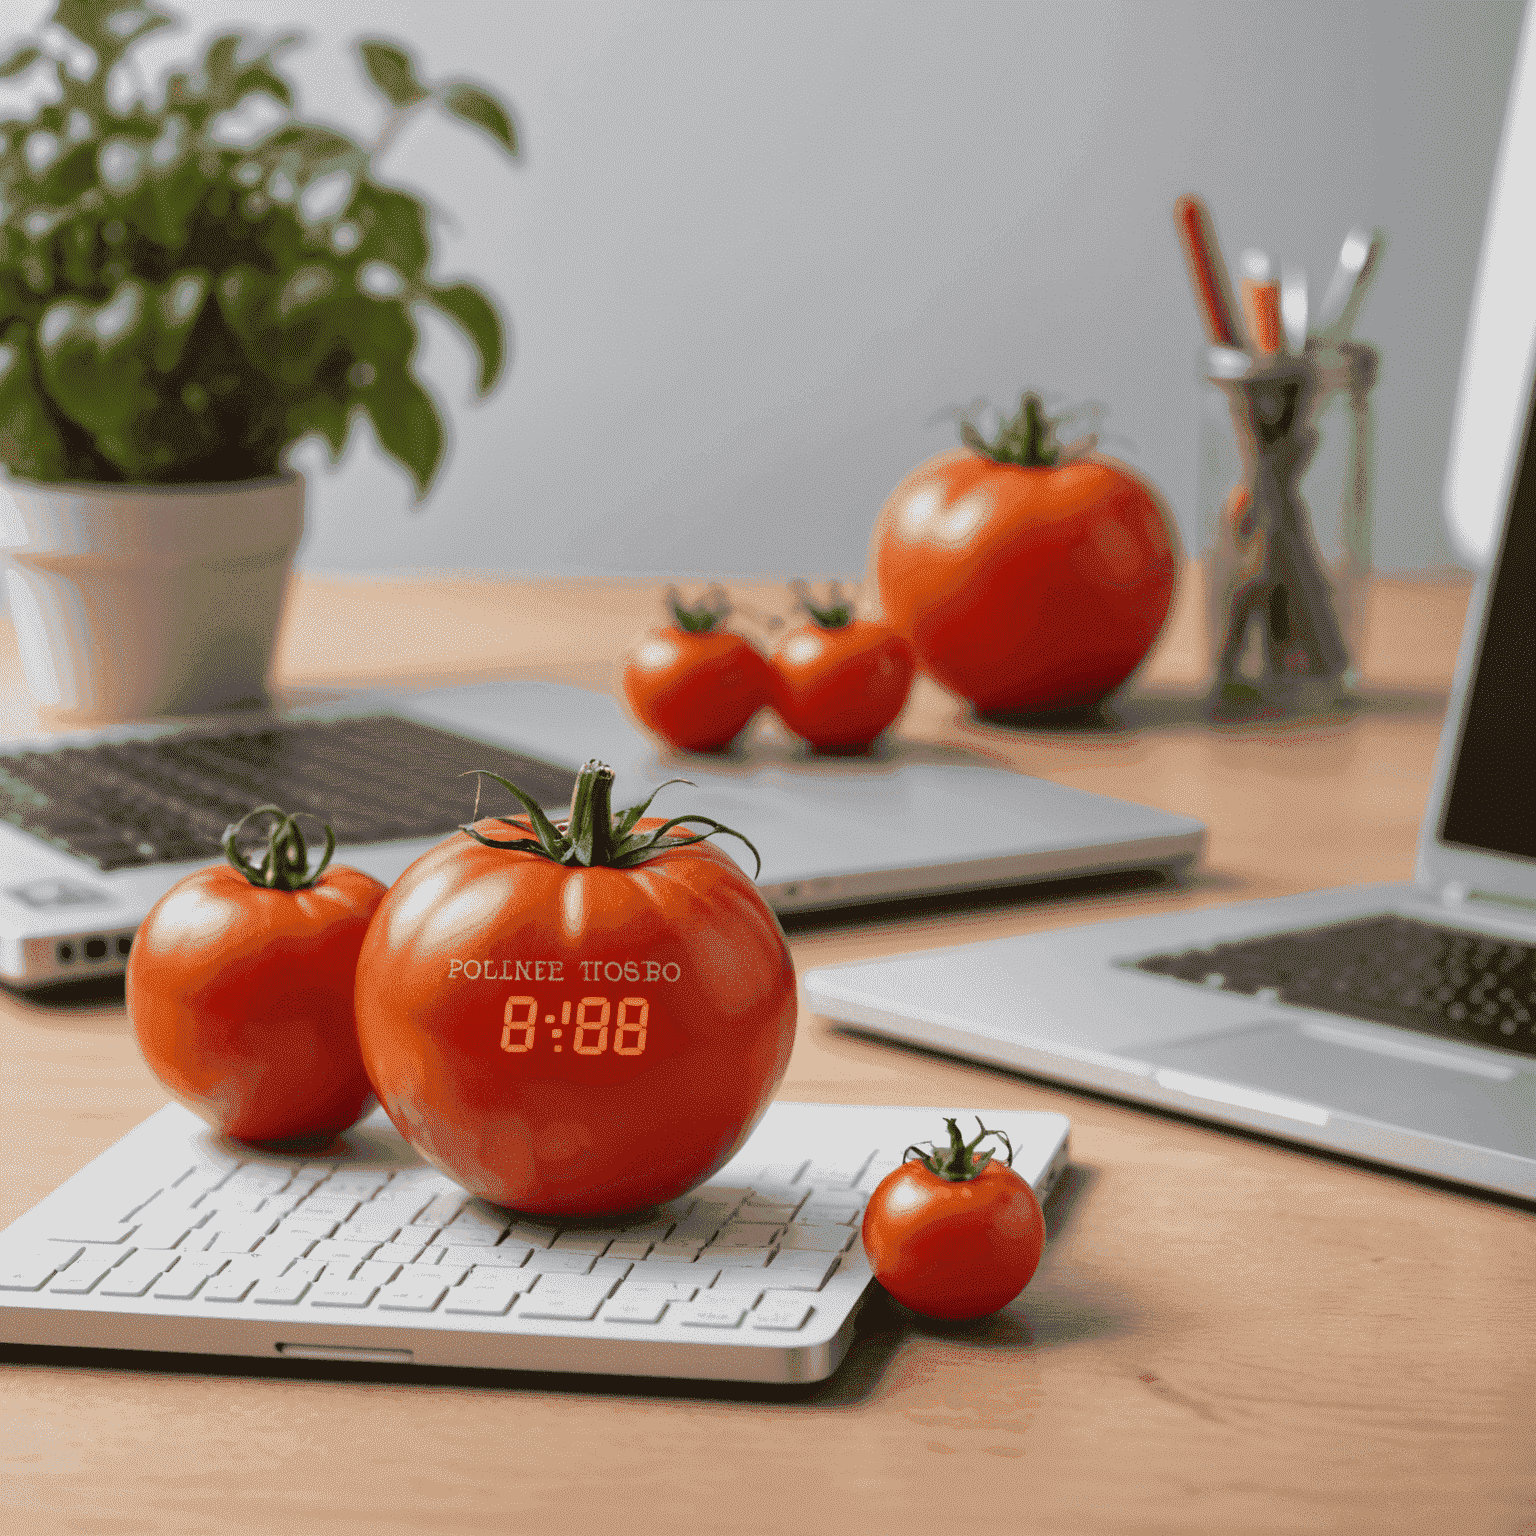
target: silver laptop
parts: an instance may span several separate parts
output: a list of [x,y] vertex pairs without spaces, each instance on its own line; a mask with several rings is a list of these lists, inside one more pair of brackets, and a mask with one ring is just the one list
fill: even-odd
[[1516,71],[1463,371],[1448,487],[1453,530],[1463,551],[1498,550],[1470,608],[1412,884],[1343,889],[992,942],[901,959],[812,971],[803,977],[805,998],[818,1013],[875,1033],[1384,1163],[1536,1200],[1536,674],[1536,404],[1531,383],[1536,304],[1528,278],[1536,247],[1529,189],[1536,166],[1536,46],[1529,17]]
[[[692,782],[660,789],[656,813],[706,815],[743,832],[761,853],[760,888],[778,911],[791,912],[1102,871],[1176,869],[1201,851],[1205,830],[1197,821],[1010,772],[957,752],[897,743],[883,758],[817,761],[763,751],[717,760],[663,758],[609,696],[557,684],[505,682],[311,704],[265,715],[144,726],[0,745],[0,976],[14,985],[33,986],[123,970],[137,924],[160,894],[191,869],[218,857],[223,826],[262,802],[323,813],[341,840],[337,858],[390,882],[427,848],[472,817],[477,789],[465,770],[493,769],[554,810],[566,809],[576,768],[595,755],[616,768],[615,804],[624,807],[679,776]],[[520,807],[488,779],[480,792],[482,814],[512,813]],[[719,845],[751,871],[753,854],[731,838]]]

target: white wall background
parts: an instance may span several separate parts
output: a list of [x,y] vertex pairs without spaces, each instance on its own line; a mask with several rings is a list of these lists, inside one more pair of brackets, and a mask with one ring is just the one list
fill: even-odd
[[[1318,295],[1351,224],[1383,225],[1392,243],[1356,332],[1383,349],[1377,437],[1377,564],[1396,571],[1448,564],[1439,501],[1463,331],[1520,13],[1518,0],[1077,0],[582,0],[181,0],[189,31],[155,43],[157,60],[185,53],[186,39],[232,23],[308,32],[311,44],[288,58],[309,114],[363,128],[378,120],[347,40],[381,34],[408,43],[428,77],[478,76],[514,104],[525,152],[510,165],[470,130],[424,121],[388,153],[387,175],[429,193],[447,215],[438,273],[476,277],[498,294],[515,338],[511,373],[492,400],[471,407],[471,362],[448,331],[430,328],[422,365],[454,416],[453,453],[427,505],[413,509],[407,483],[359,428],[341,469],[305,448],[298,461],[313,473],[312,528],[300,561],[309,570],[477,569],[539,573],[812,574],[859,571],[879,504],[909,467],[955,441],[944,411],[984,395],[1011,406],[1022,387],[1108,404],[1112,448],[1158,483],[1194,541],[1198,323],[1170,220],[1174,196],[1198,189],[1214,211],[1229,258],[1251,243],[1307,268]],[[47,5],[9,0],[0,31],[20,30]]]

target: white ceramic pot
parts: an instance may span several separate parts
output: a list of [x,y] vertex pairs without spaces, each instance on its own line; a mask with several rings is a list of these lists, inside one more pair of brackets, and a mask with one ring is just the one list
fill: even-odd
[[117,721],[199,713],[262,702],[295,554],[303,529],[304,481],[292,471],[276,478],[223,485],[161,486],[50,484],[0,478],[0,551],[4,552],[6,587],[27,683],[41,715],[59,723]]

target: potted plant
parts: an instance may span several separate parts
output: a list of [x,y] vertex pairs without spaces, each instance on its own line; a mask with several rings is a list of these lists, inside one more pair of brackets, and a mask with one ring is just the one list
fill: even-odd
[[[441,462],[445,437],[437,408],[413,371],[418,305],[452,319],[478,353],[478,392],[491,390],[503,369],[503,332],[493,303],[469,282],[438,283],[430,273],[432,219],[422,201],[375,176],[378,154],[419,110],[439,107],[517,153],[511,116],[492,94],[467,82],[422,83],[407,52],[381,40],[360,43],[361,63],[390,110],[372,145],[298,116],[277,56],[299,39],[286,35],[263,47],[236,31],[212,39],[195,70],[170,74],[161,100],[136,89],[129,50],[173,17],[142,0],[58,0],[49,24],[0,63],[0,79],[25,89],[32,105],[0,123],[0,466],[0,548],[29,687],[44,714],[76,720],[193,713],[261,699],[303,514],[303,479],[286,464],[293,444],[317,433],[337,460],[359,415],[424,496]],[[263,109],[270,123],[252,135],[250,117]]]

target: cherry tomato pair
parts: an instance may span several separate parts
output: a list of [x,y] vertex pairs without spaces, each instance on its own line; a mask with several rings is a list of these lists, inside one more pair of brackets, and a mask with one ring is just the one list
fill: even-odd
[[819,604],[802,581],[791,584],[809,621],[791,630],[767,659],[745,638],[722,627],[731,609],[723,588],[713,586],[695,606],[687,607],[675,588],[667,592],[674,623],[645,637],[626,659],[621,678],[624,695],[637,720],[668,744],[683,751],[725,751],[762,707],[772,706],[792,731],[821,753],[865,751],[902,711],[910,690],[916,666],[911,646],[882,621],[859,619],[835,582],[828,602]]

